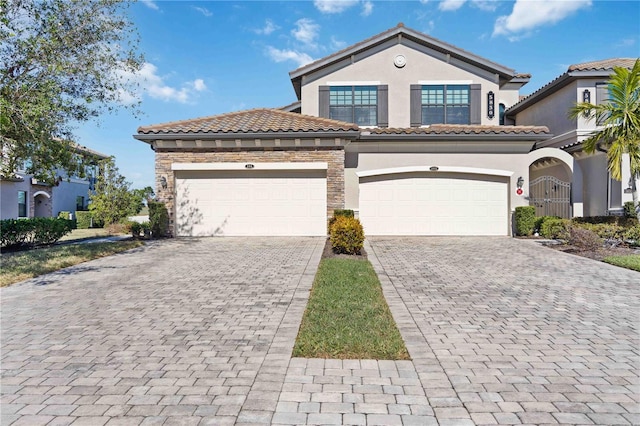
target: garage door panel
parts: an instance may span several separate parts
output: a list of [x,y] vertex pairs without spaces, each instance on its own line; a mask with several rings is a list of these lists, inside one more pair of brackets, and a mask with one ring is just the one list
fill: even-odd
[[177,232],[179,236],[199,236],[222,235],[233,236],[326,235],[326,171],[309,171],[217,171],[213,172],[184,172],[176,175],[176,218]]
[[508,199],[506,178],[477,176],[478,175],[449,175],[445,177],[429,177],[416,173],[389,175],[378,178],[368,177],[360,180],[360,217],[367,235],[508,235]]

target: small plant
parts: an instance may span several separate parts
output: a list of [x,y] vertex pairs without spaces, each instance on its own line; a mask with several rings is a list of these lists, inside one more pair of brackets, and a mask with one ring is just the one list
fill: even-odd
[[633,201],[629,201],[624,203],[624,217],[629,218],[637,218],[636,211]]
[[534,230],[535,220],[535,206],[520,206],[515,208],[515,217],[516,231],[517,235],[524,236],[528,236],[533,234]]
[[575,247],[583,250],[594,251],[602,247],[603,242],[602,238],[598,236],[594,231],[580,227],[574,226],[570,226],[568,234],[568,243]]
[[91,212],[87,211],[76,211],[76,225],[78,229],[88,229],[92,227],[93,223],[92,216]]
[[543,216],[535,218],[534,227],[534,232],[540,234],[538,235],[542,235],[542,227],[545,221],[552,219],[558,219],[558,217],[552,216]]
[[590,224],[592,223],[582,223],[575,226],[585,229],[589,230],[597,234],[600,238],[609,239],[622,240],[626,229],[622,226],[606,223]]
[[636,246],[640,246],[640,225],[637,225],[628,229],[627,229],[624,235],[624,239],[628,244]]
[[166,236],[168,231],[169,225],[169,219],[168,212],[164,203],[149,200],[147,203],[149,210],[149,222],[150,226],[151,234],[154,238],[158,238]]
[[363,228],[359,220],[352,217],[341,216],[337,216],[331,225],[330,234],[330,239],[333,250],[338,253],[351,254],[360,254],[363,247],[365,237]]
[[134,238],[139,238],[142,230],[142,224],[134,221],[130,221],[132,222],[129,222],[129,228],[131,233]]
[[548,218],[542,223],[541,228],[541,235],[546,238],[553,239],[560,239],[564,240],[568,239],[569,233],[569,229],[570,221],[566,219],[556,218]]
[[347,217],[354,218],[354,211],[350,209],[334,209],[333,216],[329,219],[328,224],[328,229],[330,234],[331,227],[335,221],[337,217]]

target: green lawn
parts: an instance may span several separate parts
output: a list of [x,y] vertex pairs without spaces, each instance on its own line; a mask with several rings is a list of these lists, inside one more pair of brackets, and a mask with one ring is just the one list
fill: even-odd
[[109,236],[109,231],[105,228],[92,228],[88,229],[74,229],[71,233],[64,236],[58,241],[64,241],[79,240],[96,237],[100,237]]
[[0,288],[8,285],[90,260],[110,255],[140,246],[144,243],[138,241],[120,241],[115,242],[84,244],[71,244],[11,253],[3,253],[0,257]]
[[640,271],[640,255],[625,255],[621,256],[614,256],[606,257],[603,261],[607,263],[636,271]]
[[384,298],[377,275],[368,261],[336,258],[322,260],[319,266],[298,336],[293,351],[293,356],[313,358],[362,359],[385,359],[396,360],[409,359],[409,355]]

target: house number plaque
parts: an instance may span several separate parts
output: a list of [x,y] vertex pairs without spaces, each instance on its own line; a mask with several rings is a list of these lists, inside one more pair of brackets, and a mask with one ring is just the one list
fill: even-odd
[[248,169],[253,169],[255,166],[252,164],[245,164],[245,168]]

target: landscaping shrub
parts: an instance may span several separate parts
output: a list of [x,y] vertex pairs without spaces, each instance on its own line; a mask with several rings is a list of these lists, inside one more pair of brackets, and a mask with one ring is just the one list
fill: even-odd
[[131,233],[134,238],[139,238],[141,234],[142,228],[142,224],[138,222],[132,221],[128,224]]
[[515,208],[515,216],[516,234],[521,236],[525,236],[532,235],[534,231],[535,219],[535,206],[520,206]]
[[34,246],[51,244],[55,242],[63,236],[71,232],[73,228],[73,221],[67,219],[55,218],[30,218],[18,220],[10,219],[0,221],[0,243],[2,248],[17,248],[21,246]]
[[573,246],[577,248],[590,251],[594,251],[602,247],[603,242],[601,237],[591,230],[576,226],[570,226],[568,236],[568,243]]
[[541,226],[540,233],[543,237],[551,239],[568,239],[568,232],[570,221],[566,219],[556,218],[548,218],[542,222]]
[[594,232],[599,237],[605,239],[613,239],[622,240],[624,236],[626,228],[615,224],[607,223],[600,223],[596,224],[588,223],[576,223],[575,226],[584,229]]
[[354,218],[354,211],[350,209],[334,209],[333,216],[329,219],[328,224],[328,229],[330,233],[330,231],[332,226],[337,217],[347,217]]
[[627,229],[624,235],[624,239],[626,242],[631,244],[635,246],[640,246],[640,225],[636,225],[632,227]]
[[536,232],[540,235],[542,235],[542,227],[545,221],[552,219],[559,219],[558,217],[554,216],[540,216],[542,217],[537,217],[535,218],[534,227],[534,232]]
[[149,222],[151,233],[153,238],[157,238],[166,236],[168,231],[169,221],[168,212],[164,203],[149,200],[147,203],[149,211]]
[[71,212],[67,211],[60,211],[57,217],[63,219],[70,219]]
[[629,201],[624,203],[624,216],[627,218],[636,218],[637,220],[636,210],[635,212],[633,201]]
[[131,232],[130,227],[128,221],[127,222],[126,220],[118,223],[113,223],[106,226],[107,233],[110,235],[116,235],[125,234]]
[[333,250],[338,253],[353,254],[360,254],[363,247],[365,237],[363,228],[359,220],[352,217],[340,216],[336,216],[330,230],[330,240]]
[[88,229],[92,227],[92,213],[89,211],[76,211],[76,227],[79,229]]
[[619,216],[592,216],[590,217],[577,217],[572,219],[573,222],[583,224],[581,223],[600,224],[611,224],[626,227],[635,226],[638,222],[635,216],[631,217]]

